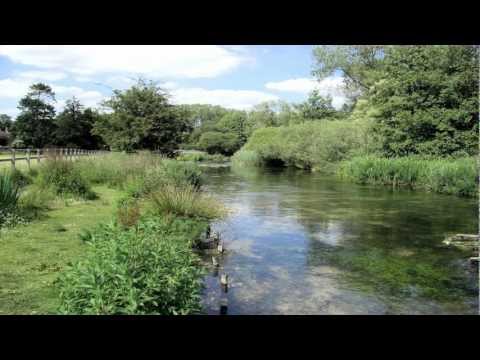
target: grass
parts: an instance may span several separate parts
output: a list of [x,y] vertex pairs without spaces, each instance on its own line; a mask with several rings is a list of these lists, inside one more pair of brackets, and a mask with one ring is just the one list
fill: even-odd
[[[209,220],[222,215],[223,208],[200,190],[200,172],[193,162],[181,162],[165,159],[149,154],[128,155],[116,154],[99,158],[94,162],[88,159],[75,162],[49,159],[27,175],[20,171],[14,174],[19,187],[22,182],[20,198],[15,202],[15,212],[28,219],[28,223],[10,220],[12,226],[0,228],[0,314],[11,314],[94,313],[135,313],[184,314],[198,311],[200,305],[198,296],[200,267],[193,249],[201,233],[206,231]],[[91,191],[97,193],[98,199],[83,195]],[[95,274],[110,278],[107,285]],[[168,190],[157,197],[159,189]],[[113,280],[123,278],[121,285]],[[8,184],[15,184],[8,176]],[[105,305],[111,297],[113,303]],[[99,223],[111,224],[97,227]],[[119,299],[126,300],[118,306]],[[100,287],[105,291],[99,296]],[[142,207],[150,209],[147,214]],[[119,258],[123,253],[125,262]],[[106,241],[94,242],[101,238]],[[153,199],[161,199],[157,204]],[[85,291],[90,286],[92,292]]]
[[209,220],[212,219],[221,218],[225,215],[226,211],[219,202],[207,194],[200,192],[190,185],[180,187],[172,185],[167,185],[154,192],[150,195],[151,205],[151,210],[153,213],[166,215],[174,215],[182,217],[200,218]]
[[176,159],[180,161],[206,162],[213,162],[218,163],[227,162],[230,158],[221,154],[209,154],[205,152],[201,151],[190,151],[180,154]]
[[78,236],[82,229],[87,229],[101,222],[110,220],[115,205],[119,198],[124,195],[121,191],[111,189],[102,186],[93,188],[100,198],[92,201],[57,201],[45,216],[26,225],[2,231],[0,235],[0,283],[2,284],[0,292],[0,314],[50,314],[55,313],[59,305],[59,295],[54,283],[59,274],[66,266],[70,262],[82,257],[85,250],[85,246]]
[[372,156],[362,156],[343,162],[337,170],[340,177],[364,184],[371,184],[407,187],[426,191],[470,197],[478,196],[478,170],[475,158],[441,159],[428,159],[417,157],[387,158]]

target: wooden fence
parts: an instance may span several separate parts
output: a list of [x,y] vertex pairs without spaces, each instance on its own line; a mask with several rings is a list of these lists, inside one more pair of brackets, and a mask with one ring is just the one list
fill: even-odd
[[10,162],[13,169],[15,169],[17,161],[26,161],[29,169],[31,166],[31,161],[35,161],[40,164],[42,158],[43,159],[48,157],[55,158],[61,158],[71,160],[77,159],[84,156],[90,157],[103,155],[111,152],[102,150],[91,150],[67,148],[56,148],[34,149],[29,148],[23,149],[4,147],[0,147],[0,163],[6,162]]

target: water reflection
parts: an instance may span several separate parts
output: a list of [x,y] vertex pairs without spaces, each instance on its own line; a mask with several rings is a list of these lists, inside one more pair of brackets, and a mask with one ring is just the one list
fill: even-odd
[[[439,246],[446,233],[476,233],[478,228],[478,214],[475,200],[409,191],[393,191],[389,189],[354,185],[316,174],[286,170],[238,170],[222,167],[207,170],[207,188],[222,199],[234,211],[228,220],[215,226],[223,234],[228,252],[222,257],[221,267],[230,277],[228,314],[371,314],[404,313],[434,314],[449,313],[476,313],[478,306],[478,278],[465,264],[466,254],[453,250],[442,250]],[[205,280],[204,306],[207,313],[215,314],[219,312],[219,299],[223,296],[218,277],[211,273]]]

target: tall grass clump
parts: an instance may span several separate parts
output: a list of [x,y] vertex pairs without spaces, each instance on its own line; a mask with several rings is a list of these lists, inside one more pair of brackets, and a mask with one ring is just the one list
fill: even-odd
[[178,156],[177,156],[176,160],[181,161],[205,162],[213,162],[217,163],[226,162],[230,159],[226,156],[221,154],[209,154],[205,152],[200,151],[196,151],[194,152],[184,153]]
[[151,211],[156,214],[167,215],[173,215],[183,217],[207,219],[212,219],[221,218],[227,213],[222,204],[212,197],[198,190],[191,185],[183,186],[167,185],[154,192],[150,195],[151,207]]
[[14,218],[17,210],[17,206],[20,195],[19,185],[14,183],[9,173],[4,172],[0,174],[0,227],[8,225],[12,222],[12,218]]
[[241,149],[234,154],[232,158],[232,164],[235,166],[260,166],[261,164],[261,160],[258,154],[254,151],[249,150]]
[[478,171],[475,159],[471,157],[463,158],[428,159],[415,156],[396,158],[389,158],[373,156],[355,157],[342,163],[337,170],[341,178],[349,179],[361,184],[372,184],[398,186],[402,186],[440,193],[471,197],[477,196],[478,190]]
[[86,254],[82,259],[68,268],[61,275],[58,282],[61,303],[60,312],[66,314],[147,314],[172,315],[197,313],[200,309],[201,270],[197,256],[192,250],[190,239],[191,234],[180,227],[172,225],[171,220],[149,218],[143,220],[134,228],[127,229],[114,225],[103,225],[86,235],[88,247]]
[[41,188],[53,190],[54,193],[61,196],[71,196],[84,199],[94,199],[96,194],[92,191],[88,181],[80,170],[71,162],[67,160],[56,158],[50,158],[40,165],[39,171],[37,179],[37,183]]

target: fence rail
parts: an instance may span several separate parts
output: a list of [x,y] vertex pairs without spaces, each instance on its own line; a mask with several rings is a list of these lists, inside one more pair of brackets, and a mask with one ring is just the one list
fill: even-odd
[[22,149],[18,148],[0,147],[0,163],[9,162],[15,170],[17,161],[26,161],[29,169],[30,169],[32,160],[36,160],[38,164],[43,159],[49,157],[57,159],[58,158],[62,158],[73,161],[74,160],[85,156],[90,157],[102,155],[109,153],[109,151],[101,150],[92,150],[68,148],[50,148],[38,149],[28,148]]

